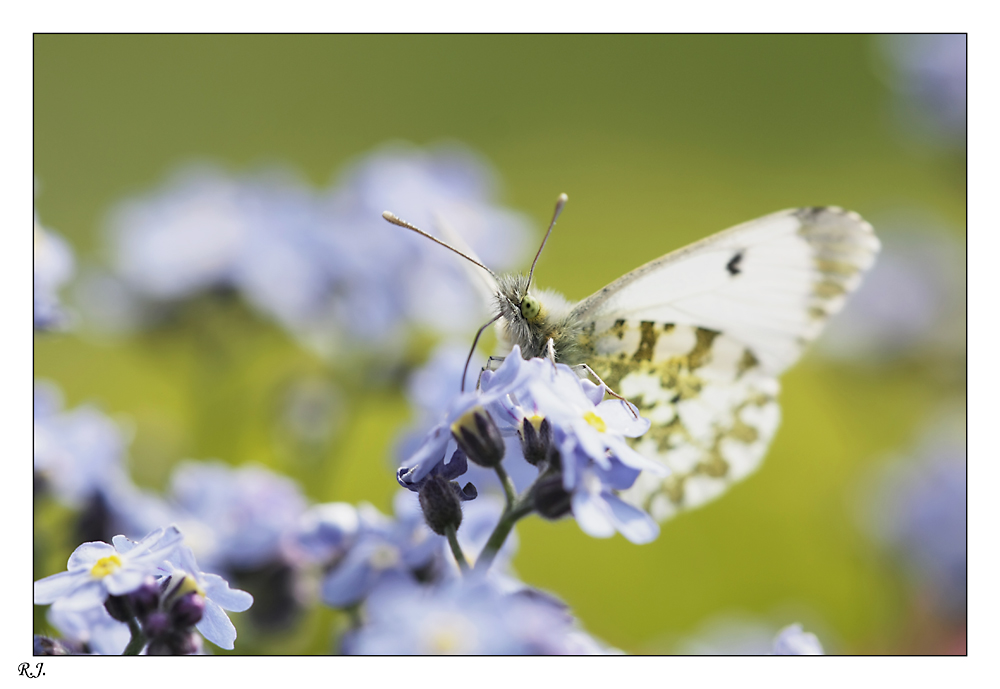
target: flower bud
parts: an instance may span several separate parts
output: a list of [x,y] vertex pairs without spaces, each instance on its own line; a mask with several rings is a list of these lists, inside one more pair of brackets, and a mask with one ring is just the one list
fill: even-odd
[[127,622],[133,618],[133,614],[126,596],[119,596],[111,595],[105,600],[104,607],[113,619],[120,622]]
[[440,476],[431,476],[419,491],[419,501],[427,524],[437,535],[446,535],[447,527],[452,526],[457,530],[462,520],[461,502],[458,494],[459,490],[457,485]]
[[474,407],[452,424],[451,431],[457,442],[469,459],[481,466],[489,468],[497,466],[503,459],[505,452],[505,445],[498,427],[487,411],[481,407]]
[[159,587],[153,576],[147,576],[139,588],[127,595],[135,615],[141,619],[157,608],[159,603],[160,593]]
[[205,609],[205,600],[203,596],[193,591],[182,596],[175,602],[170,611],[171,621],[176,628],[188,628],[193,626],[201,620]]
[[151,641],[147,648],[147,655],[190,655],[198,653],[201,647],[199,634],[192,632],[186,632],[180,633],[172,632]]
[[165,612],[157,610],[149,613],[146,617],[143,624],[143,631],[147,637],[154,639],[164,635],[171,629],[171,623],[169,614]]
[[562,476],[558,473],[541,479],[536,483],[532,493],[534,508],[542,517],[551,520],[556,520],[568,514],[571,510],[571,494],[564,489]]
[[542,462],[546,460],[550,449],[552,436],[550,424],[546,417],[532,416],[523,419],[518,430],[518,435],[520,439],[524,456],[527,461],[534,466],[538,466]]

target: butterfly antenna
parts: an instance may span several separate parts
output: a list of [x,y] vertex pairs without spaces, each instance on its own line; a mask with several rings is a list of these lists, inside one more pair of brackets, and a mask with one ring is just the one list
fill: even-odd
[[501,314],[498,314],[479,329],[475,337],[464,367],[460,391],[464,393],[465,382],[467,371],[469,365],[479,339],[484,330],[495,322],[500,318]]
[[392,224],[409,229],[423,236],[448,249],[487,271],[496,280],[497,276],[487,267],[478,261],[446,243],[427,233],[421,230],[415,226],[403,220],[389,211],[384,211],[382,217],[387,221]]
[[530,287],[531,281],[536,264],[551,232],[568,199],[567,194],[563,193],[558,197],[553,216],[545,236],[531,266],[528,277],[528,286]]

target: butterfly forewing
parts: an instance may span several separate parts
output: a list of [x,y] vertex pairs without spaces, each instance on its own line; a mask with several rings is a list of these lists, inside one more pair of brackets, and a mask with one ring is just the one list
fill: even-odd
[[857,215],[834,208],[787,210],[733,228],[640,267],[577,305],[572,313],[583,324],[580,350],[585,361],[611,388],[628,399],[652,422],[651,430],[633,443],[641,453],[665,463],[673,472],[666,480],[644,475],[623,496],[661,520],[710,500],[758,467],[779,424],[778,375],[798,359],[805,345],[817,336],[830,315],[839,310],[880,248],[870,226]]
[[818,335],[828,317],[841,307],[847,294],[856,287],[864,270],[870,266],[879,247],[870,225],[853,213],[831,208],[783,211],[727,230],[649,263],[620,278],[573,308],[575,318],[590,323],[603,317],[695,326],[718,331],[749,347],[765,369],[777,375],[798,359],[804,346]]

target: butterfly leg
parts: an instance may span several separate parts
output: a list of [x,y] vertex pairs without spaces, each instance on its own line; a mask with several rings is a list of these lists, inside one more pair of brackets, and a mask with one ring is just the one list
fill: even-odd
[[493,366],[497,362],[502,363],[506,357],[496,356],[490,355],[486,364],[481,370],[477,380],[476,389],[479,390],[482,375],[486,370],[493,371],[497,369]]
[[549,338],[546,344],[546,356],[551,363],[554,370],[555,368],[556,360],[554,342],[554,338]]
[[633,407],[628,401],[628,400],[614,391],[603,381],[589,365],[584,363],[575,365],[571,368],[584,371],[595,379],[599,383],[605,387],[608,394],[611,396],[624,402],[634,417],[639,418]]

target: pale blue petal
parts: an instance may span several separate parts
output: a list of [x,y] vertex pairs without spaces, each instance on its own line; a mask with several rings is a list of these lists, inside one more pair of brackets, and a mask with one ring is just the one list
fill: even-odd
[[144,569],[138,569],[131,566],[124,567],[113,573],[103,578],[104,585],[110,595],[122,595],[133,592],[140,587],[147,575],[153,573]]
[[224,649],[230,650],[234,649],[234,642],[237,636],[235,627],[221,607],[210,599],[206,599],[204,611],[202,618],[196,625],[197,629],[207,640]]
[[53,603],[53,607],[64,610],[83,610],[103,605],[108,595],[101,581],[92,579],[86,574],[88,581],[68,595],[60,598]]
[[665,476],[670,475],[671,471],[667,466],[655,460],[648,458],[634,450],[621,438],[608,437],[608,446],[614,456],[624,465],[637,470],[646,471],[658,476]]
[[649,420],[638,415],[638,410],[630,405],[628,406],[620,400],[610,399],[599,404],[597,412],[606,423],[609,431],[629,437],[637,437],[645,433],[649,428],[651,424]]
[[67,596],[77,589],[92,581],[89,571],[79,570],[75,571],[68,571],[49,576],[34,582],[34,604],[39,605],[48,605],[63,597]]
[[85,543],[76,548],[69,558],[67,565],[68,570],[80,569],[85,567],[89,570],[99,559],[116,554],[116,550],[111,545],[98,541]]
[[641,510],[626,503],[616,496],[606,492],[603,496],[610,508],[612,522],[619,532],[632,543],[641,544],[649,543],[657,538],[659,534],[659,528],[656,522],[647,514]]
[[586,397],[591,401],[593,405],[600,405],[605,395],[605,386],[597,384],[585,379],[581,379],[580,384]]
[[123,554],[133,550],[137,544],[123,535],[117,535],[112,538],[112,543],[119,554]]
[[224,609],[236,612],[246,611],[253,603],[252,595],[242,590],[230,588],[228,582],[220,576],[213,574],[203,574],[206,597]]
[[572,513],[581,529],[590,536],[600,538],[608,538],[614,535],[615,530],[609,518],[609,510],[607,504],[599,497],[585,491],[580,491],[573,494],[572,499]]
[[321,595],[324,602],[333,607],[342,608],[357,602],[365,593],[372,579],[372,569],[365,563],[350,562],[350,555],[337,568],[327,575],[322,584]]

